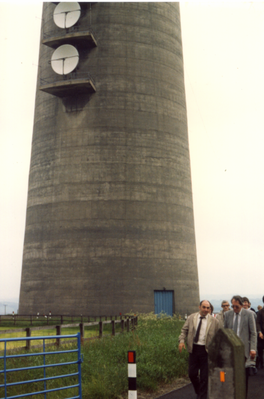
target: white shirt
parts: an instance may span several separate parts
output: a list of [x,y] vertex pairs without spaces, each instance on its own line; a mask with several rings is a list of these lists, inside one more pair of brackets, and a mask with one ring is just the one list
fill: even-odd
[[[202,320],[200,331],[198,342],[195,344],[200,345],[205,345],[206,337],[206,331],[208,319],[208,313]],[[197,330],[200,320],[201,315],[199,314],[197,322],[196,329]]]

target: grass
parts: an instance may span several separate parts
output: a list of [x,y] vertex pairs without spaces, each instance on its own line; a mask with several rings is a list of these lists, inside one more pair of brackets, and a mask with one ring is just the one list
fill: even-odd
[[[82,399],[114,399],[127,398],[128,385],[127,364],[127,350],[136,350],[137,372],[137,388],[143,391],[155,392],[160,383],[167,383],[187,374],[187,351],[179,355],[178,348],[178,337],[183,323],[176,316],[172,318],[164,316],[158,318],[154,315],[140,315],[137,328],[132,332],[120,334],[113,337],[109,335],[99,340],[86,341],[82,346],[82,351],[84,358],[82,365]],[[31,358],[8,359],[9,368],[40,365],[43,360],[39,355]],[[9,373],[10,381],[34,379],[43,377],[43,369]],[[29,386],[22,385],[18,388],[9,388],[9,396],[43,389],[43,383],[36,383]],[[47,368],[47,375],[66,374],[77,370],[76,365]],[[60,362],[76,359],[76,354],[66,353],[61,355],[54,355],[46,356],[46,362]],[[47,394],[47,399],[68,398],[77,394],[76,389]],[[69,383],[68,378],[49,381],[47,385],[49,389],[58,387]],[[76,377],[70,377],[70,385],[76,383]],[[3,377],[0,373],[0,383],[3,383]],[[0,387],[0,397],[4,397]],[[38,399],[45,395],[37,395]],[[61,348],[71,348],[69,345]]]

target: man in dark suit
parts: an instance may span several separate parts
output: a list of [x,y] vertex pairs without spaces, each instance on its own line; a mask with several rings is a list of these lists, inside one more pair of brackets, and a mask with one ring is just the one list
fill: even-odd
[[[189,354],[189,377],[193,385],[195,391],[199,399],[207,399],[208,381],[208,347],[212,339],[219,328],[219,324],[218,320],[209,314],[210,310],[210,302],[206,300],[200,302],[199,312],[193,314],[188,317],[181,331],[179,338],[179,351],[181,352],[183,348],[186,349],[185,344],[185,339],[187,342],[187,347]],[[198,376],[200,369],[200,379]]]
[[[259,368],[263,368],[263,360],[264,340],[264,308],[263,308],[259,310],[257,314],[257,329],[258,339],[257,343],[258,357],[258,366]],[[262,299],[262,300],[264,304],[264,295]]]
[[[256,356],[256,325],[253,313],[243,308],[243,301],[241,296],[235,295],[231,301],[233,310],[231,310],[225,313],[224,328],[234,329],[234,331],[242,341],[244,343],[245,351],[245,362],[249,357],[253,360]],[[249,372],[248,368],[246,368],[246,393],[248,388],[248,380]]]
[[[246,362],[246,368],[248,368],[250,369],[246,371],[249,372],[249,375],[253,375],[257,373],[256,362],[257,362],[257,358],[256,356],[253,360],[249,357]],[[251,304],[248,298],[247,297],[243,297],[242,300],[244,309],[248,310],[249,311],[253,314],[255,322],[256,324],[257,315],[254,309],[252,307],[251,309]]]

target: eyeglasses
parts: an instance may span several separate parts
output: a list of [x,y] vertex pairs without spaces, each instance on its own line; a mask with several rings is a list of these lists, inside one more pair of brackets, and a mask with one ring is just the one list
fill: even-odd
[[241,307],[237,305],[232,305],[232,308],[235,309],[239,309]]
[[223,304],[222,307],[229,307],[231,305],[227,304]]

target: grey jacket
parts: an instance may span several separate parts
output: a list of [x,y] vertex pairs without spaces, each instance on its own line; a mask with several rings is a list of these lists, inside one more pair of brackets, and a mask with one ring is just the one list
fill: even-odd
[[[196,333],[197,321],[200,314],[198,313],[191,314],[187,319],[181,331],[181,333],[179,337],[179,343],[185,342],[185,339],[187,342],[187,349],[189,353],[192,353],[193,343],[194,338]],[[208,347],[212,340],[212,339],[219,328],[219,324],[217,320],[213,317],[210,314],[208,317],[206,333],[205,348],[208,352]]]
[[224,312],[223,310],[221,311],[216,315],[216,319],[217,319],[219,323],[219,327],[222,328],[224,327]]
[[[239,330],[239,337],[244,344],[245,348],[245,357],[248,358],[251,350],[256,351],[257,337],[256,330],[256,325],[255,321],[254,316],[251,311],[246,310],[242,307],[241,314],[241,318]],[[230,310],[225,313],[224,328],[234,329],[233,328],[234,311]]]

